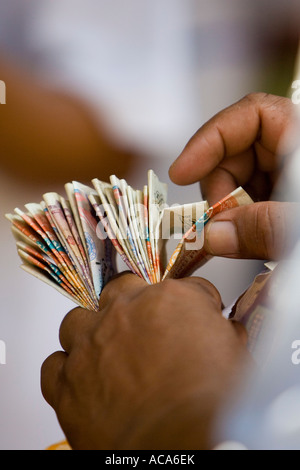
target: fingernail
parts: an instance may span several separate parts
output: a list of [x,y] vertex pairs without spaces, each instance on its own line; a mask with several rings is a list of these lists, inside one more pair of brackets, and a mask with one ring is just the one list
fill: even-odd
[[239,250],[239,243],[237,231],[235,224],[229,221],[215,221],[217,222],[212,222],[208,225],[205,236],[206,242],[210,253],[217,256],[238,254]]

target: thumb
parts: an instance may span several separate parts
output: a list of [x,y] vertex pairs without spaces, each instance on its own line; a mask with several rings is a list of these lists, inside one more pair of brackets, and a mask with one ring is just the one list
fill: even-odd
[[291,242],[291,235],[293,232],[293,228],[299,209],[299,204],[293,203],[271,202],[260,202],[248,206],[244,206],[229,210],[223,213],[216,215],[208,225],[205,231],[205,236],[204,247],[208,254],[232,258],[271,259],[278,259],[284,255]]

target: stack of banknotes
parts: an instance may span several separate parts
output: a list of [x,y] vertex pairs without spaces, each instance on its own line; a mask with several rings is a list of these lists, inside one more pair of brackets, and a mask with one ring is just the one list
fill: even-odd
[[[180,278],[190,275],[208,259],[203,246],[203,236],[205,224],[216,214],[227,209],[252,203],[251,197],[240,187],[210,208],[206,200],[188,204],[167,206],[167,185],[161,182],[152,170],[148,170],[148,183],[140,190],[133,189],[125,180],[112,175],[109,183],[96,179],[92,179],[92,185],[88,186],[75,181],[65,184],[65,196],[52,192],[44,194],[40,203],[25,204],[24,210],[16,208],[13,214],[6,214],[6,218],[11,222],[12,232],[16,240],[17,250],[23,263],[21,268],[52,286],[80,306],[97,311],[101,292],[106,284],[123,266],[142,278],[149,284],[155,284],[169,278]],[[177,240],[172,256],[168,258],[168,242]]]

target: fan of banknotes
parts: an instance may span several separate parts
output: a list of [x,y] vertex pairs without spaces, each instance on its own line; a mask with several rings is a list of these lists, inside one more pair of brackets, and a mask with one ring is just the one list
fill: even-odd
[[[204,226],[215,214],[233,207],[252,203],[251,197],[240,187],[210,208],[205,200],[189,204],[167,206],[167,185],[161,182],[152,170],[148,170],[148,183],[140,190],[133,189],[125,180],[112,175],[109,183],[93,178],[91,187],[75,181],[65,184],[65,196],[52,191],[44,194],[40,203],[28,203],[23,210],[16,208],[13,214],[7,214],[16,243],[18,253],[23,263],[21,268],[52,286],[80,306],[97,311],[101,293],[105,285],[120,268],[117,257],[123,266],[142,278],[149,284],[155,284],[167,278],[181,278],[189,275],[209,259],[203,248],[203,238]],[[177,240],[176,248],[170,258],[167,257],[167,246],[170,239]]]

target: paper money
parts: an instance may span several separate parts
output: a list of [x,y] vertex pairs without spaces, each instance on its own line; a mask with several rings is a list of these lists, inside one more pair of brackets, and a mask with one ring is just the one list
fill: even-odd
[[249,195],[240,187],[239,187],[220,201],[205,211],[203,215],[199,218],[185,234],[171,257],[164,273],[163,279],[170,278],[182,278],[190,275],[197,269],[203,265],[210,257],[205,251],[203,247],[203,240],[204,228],[207,222],[217,214],[226,210],[236,207],[253,203],[253,202]]
[[[253,203],[251,199],[243,189],[239,188],[210,208],[205,200],[189,204],[167,206],[167,185],[161,182],[152,170],[149,170],[146,184],[139,190],[133,188],[124,180],[112,175],[109,182],[104,182],[97,178],[93,179],[90,187],[76,181],[65,184],[65,195],[49,192],[43,195],[40,203],[25,204],[24,211],[17,207],[12,214],[7,214],[16,243],[17,251],[22,261],[22,269],[48,284],[80,306],[97,311],[101,293],[106,284],[117,272],[116,254],[122,262],[124,266],[149,284],[154,284],[169,278],[178,278],[190,275],[209,259],[203,248],[204,226],[215,214],[233,207]],[[172,256],[168,259],[168,241],[178,241]]]

